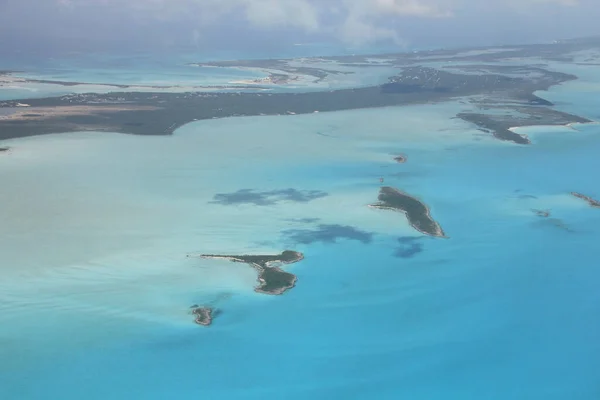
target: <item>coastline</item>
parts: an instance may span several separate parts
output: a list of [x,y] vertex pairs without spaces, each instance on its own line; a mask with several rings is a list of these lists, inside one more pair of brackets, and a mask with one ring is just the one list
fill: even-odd
[[[356,56],[321,57],[290,59],[221,61],[189,64],[197,66],[235,68],[256,71],[269,76],[262,78],[243,80],[244,86],[215,86],[216,92],[203,87],[192,87],[186,92],[168,92],[152,91],[160,86],[148,86],[149,91],[134,91],[143,85],[113,85],[128,90],[121,92],[74,94],[64,96],[0,101],[0,107],[13,107],[18,103],[31,105],[31,114],[45,114],[37,119],[18,117],[0,120],[0,140],[51,133],[86,131],[105,131],[144,135],[170,135],[178,128],[192,121],[243,116],[301,114],[433,103],[463,99],[472,105],[456,115],[498,139],[524,145],[532,143],[529,138],[514,131],[514,126],[561,125],[592,122],[585,118],[552,109],[552,103],[537,97],[535,93],[578,77],[524,62],[517,67],[501,64],[504,60],[518,55],[522,58],[564,56],[575,49],[590,47],[585,43],[565,43],[558,46],[538,45],[516,46],[504,52],[466,54],[464,50],[452,50]],[[297,80],[314,79],[319,82],[335,75],[353,73],[348,68],[377,68],[365,65],[365,61],[373,57],[381,59],[381,63],[398,70],[396,74],[388,77],[388,82],[383,84],[328,90],[325,86],[317,91],[291,93],[283,92],[264,93],[275,85],[283,85]],[[73,111],[77,116],[77,124],[67,111],[52,114],[43,108],[73,107],[90,106],[89,115],[82,111]],[[473,65],[455,66],[452,70],[442,67],[433,67],[430,63],[455,61],[457,57],[461,60],[468,60]],[[120,111],[103,112],[100,119],[91,108],[107,105],[122,107]],[[44,83],[73,86],[80,82],[37,80]],[[484,72],[475,75],[469,71],[483,62]],[[501,115],[498,111],[516,112],[514,116]],[[154,107],[152,112],[138,107]],[[262,88],[260,82],[269,83]],[[244,89],[260,89],[245,92]],[[507,71],[514,76],[506,76]]]

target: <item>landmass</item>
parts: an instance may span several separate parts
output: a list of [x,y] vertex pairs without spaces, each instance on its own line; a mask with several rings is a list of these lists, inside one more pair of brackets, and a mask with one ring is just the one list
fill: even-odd
[[411,226],[420,232],[427,235],[437,237],[446,237],[441,227],[431,216],[429,208],[419,200],[397,189],[390,187],[382,187],[378,198],[379,203],[373,204],[369,207],[387,210],[399,211],[405,214]]
[[399,155],[395,157],[394,160],[399,163],[405,163],[407,161],[407,157],[404,155]]
[[[592,122],[588,119],[552,109],[552,103],[534,94],[578,77],[555,71],[544,62],[551,61],[575,62],[575,52],[600,47],[600,39],[543,44],[477,49],[440,50],[409,53],[309,58],[280,60],[245,60],[195,64],[202,66],[257,69],[267,72],[268,77],[258,80],[270,84],[285,85],[307,77],[320,83],[331,75],[351,74],[346,67],[367,68],[387,67],[399,71],[382,84],[345,89],[331,90],[324,84],[321,91],[283,93],[268,93],[255,82],[251,84],[216,87],[224,90],[208,92],[201,88],[190,88],[189,92],[181,93],[150,91],[136,91],[136,86],[106,84],[125,90],[121,92],[75,94],[37,99],[18,99],[0,102],[0,107],[14,107],[28,105],[28,112],[16,112],[0,119],[0,140],[42,134],[87,131],[106,131],[145,135],[169,135],[181,126],[195,120],[244,116],[283,115],[444,102],[461,98],[466,107],[455,116],[500,139],[522,145],[530,144],[529,138],[512,131],[513,127],[539,125],[562,125]],[[80,82],[34,81],[72,86]],[[2,80],[13,79],[13,71],[3,71]],[[524,60],[522,65],[513,65],[516,59]],[[340,65],[347,70],[336,70]]]
[[256,292],[273,295],[279,295],[284,293],[285,291],[294,287],[297,280],[296,276],[281,269],[281,266],[294,263],[301,261],[304,257],[302,253],[289,250],[287,250],[278,255],[220,255],[206,254],[200,255],[201,258],[214,259],[225,259],[234,262],[246,263],[253,267],[258,273],[258,285],[255,289]]
[[5,152],[7,152],[11,149],[8,147],[0,147],[0,153]]
[[213,318],[213,313],[214,309],[210,307],[202,307],[195,305],[191,307],[192,309],[192,313],[195,317],[195,322],[200,325],[207,326],[211,325]]
[[600,208],[600,201],[597,200],[593,198],[582,194],[577,192],[572,192],[571,194],[576,197],[585,201],[592,207],[596,208]]

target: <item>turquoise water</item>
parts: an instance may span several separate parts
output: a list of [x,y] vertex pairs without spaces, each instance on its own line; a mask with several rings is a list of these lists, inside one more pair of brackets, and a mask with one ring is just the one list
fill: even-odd
[[[568,194],[574,190],[600,199],[600,182],[594,174],[600,167],[600,126],[593,124],[559,128],[538,127],[523,129],[534,141],[531,147],[499,142],[452,117],[467,104],[446,104],[281,117],[238,118],[196,122],[179,129],[173,137],[144,137],[99,133],[55,135],[7,141],[13,151],[0,157],[0,275],[0,399],[251,399],[269,396],[293,399],[597,399],[600,395],[600,293],[597,289],[600,227],[600,212]],[[288,248],[304,252],[306,259],[287,268],[299,277],[295,289],[274,298],[252,292],[256,276],[246,265],[185,257],[197,253],[273,253]],[[423,199],[450,239],[427,239],[411,229],[402,215],[365,207],[376,199],[381,179]],[[278,201],[270,205],[212,203],[215,195],[246,189],[265,192],[289,189],[326,191],[327,195],[306,202]],[[594,119],[593,110],[574,82],[541,95],[562,97],[561,108],[581,109],[583,115]],[[223,311],[208,329],[195,325],[187,307],[193,304],[213,304]],[[369,240],[336,237],[322,226],[352,227]],[[400,152],[409,156],[406,164],[396,164],[391,158]],[[548,218],[537,217],[532,209],[551,210]]]

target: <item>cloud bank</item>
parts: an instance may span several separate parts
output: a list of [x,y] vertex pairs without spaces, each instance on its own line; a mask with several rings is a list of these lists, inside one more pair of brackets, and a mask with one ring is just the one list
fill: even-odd
[[[427,38],[431,42],[444,39],[463,43],[467,41],[516,41],[520,38],[533,40],[543,37],[600,33],[595,23],[600,14],[595,0],[264,0],[1,0],[0,5],[0,33],[21,31],[25,35],[72,37],[77,36],[97,40],[121,33],[133,37],[161,37],[166,42],[199,42],[202,38],[229,37],[240,41],[263,40],[281,41],[290,37],[334,40],[349,44],[362,45],[384,41],[402,44]],[[27,33],[23,26],[35,27]],[[129,24],[136,28],[124,27]],[[38,28],[46,32],[34,31]]]

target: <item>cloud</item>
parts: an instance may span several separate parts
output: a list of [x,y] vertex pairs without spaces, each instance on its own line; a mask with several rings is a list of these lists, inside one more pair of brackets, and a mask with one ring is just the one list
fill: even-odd
[[383,21],[391,21],[395,18],[407,17],[428,18],[450,17],[451,11],[438,5],[438,0],[336,0],[332,1],[312,0],[129,0],[125,2],[118,0],[57,0],[59,6],[71,9],[108,8],[119,9],[123,12],[129,12],[137,19],[175,20],[182,19],[195,19],[199,25],[206,25],[227,22],[228,17],[241,17],[245,22],[258,29],[287,28],[296,28],[308,33],[324,32],[337,35],[339,39],[353,43],[363,43],[375,40],[386,39],[400,40],[395,29],[381,25]]
[[254,48],[274,46],[280,44],[341,41],[347,44],[364,45],[380,41],[390,41],[400,44],[435,46],[535,41],[593,34],[597,31],[597,20],[600,16],[597,0],[125,0],[0,0],[0,44],[15,42],[11,38],[18,37],[21,42],[26,39],[44,49],[48,43],[63,46],[73,43],[84,49],[105,43],[132,48],[157,46],[170,44],[224,47]]
[[[323,32],[331,34],[346,42],[360,44],[385,39],[401,42],[401,22],[407,18],[416,19],[433,19],[448,18],[454,16],[458,10],[479,9],[481,0],[130,0],[126,1],[116,0],[56,0],[61,7],[75,8],[98,7],[119,9],[123,12],[132,12],[136,19],[156,19],[161,20],[194,19],[200,26],[225,23],[233,16],[240,18],[252,27],[260,29],[286,28],[297,29],[309,33]],[[508,9],[522,10],[545,6],[558,6],[573,7],[580,4],[580,0],[486,0],[485,6],[491,10]]]

